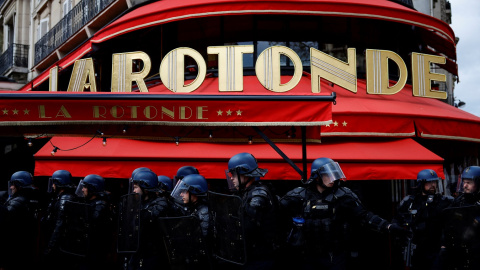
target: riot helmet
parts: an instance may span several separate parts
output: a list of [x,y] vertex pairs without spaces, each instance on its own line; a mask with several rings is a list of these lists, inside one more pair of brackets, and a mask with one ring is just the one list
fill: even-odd
[[74,188],[75,186],[72,181],[72,176],[70,172],[66,170],[56,170],[49,179],[48,188],[47,190],[49,193],[54,191],[53,189],[53,185],[54,183],[57,188]]
[[[13,173],[9,182],[8,183],[8,192],[10,196],[14,194],[17,190],[22,189],[33,189],[33,177],[30,172],[24,171],[18,171],[14,173]],[[14,188],[14,190],[11,189],[12,185]]]
[[[438,191],[438,181],[441,180],[441,179],[434,170],[430,169],[425,169],[420,171],[417,175],[417,188],[420,188],[422,192],[428,195],[433,195],[437,193]],[[432,183],[427,189],[425,184],[428,183],[426,182]]]
[[170,193],[173,189],[173,183],[172,179],[167,176],[163,175],[159,175],[158,177],[158,181],[159,189],[162,191]]
[[132,180],[135,174],[141,171],[150,171],[152,170],[146,167],[138,167],[140,168],[135,168],[137,169],[133,170],[131,175],[130,180]]
[[175,187],[179,180],[183,179],[186,176],[192,174],[199,174],[199,173],[198,169],[192,166],[183,166],[178,169],[176,174],[173,178],[173,187],[174,185]]
[[87,188],[88,192],[88,196],[90,197],[94,195],[97,195],[104,192],[105,185],[105,181],[104,178],[98,175],[94,174],[90,174],[90,175],[85,176],[85,178],[80,181],[75,192],[78,197],[85,197],[84,192],[83,194],[82,188]]
[[[243,183],[240,176],[243,175],[247,177],[252,177],[257,181],[260,177],[264,177],[268,170],[269,169],[264,169],[258,168],[257,160],[252,154],[248,153],[239,153],[230,158],[228,165],[228,169],[225,171],[227,180],[230,190],[236,190],[243,189],[243,186],[247,183]],[[235,178],[239,182],[235,184]]]
[[339,164],[331,159],[329,158],[323,157],[317,159],[312,162],[310,178],[306,181],[301,181],[305,184],[309,184],[316,181],[316,183],[325,188],[327,188],[329,184],[333,183],[338,180],[347,180]]
[[[189,196],[192,194],[198,196],[206,196],[208,191],[208,185],[206,179],[202,175],[196,174],[186,175],[182,180],[178,181],[176,185],[171,194],[172,198],[173,198],[178,202],[182,203],[186,203],[185,196],[187,191]],[[191,202],[191,198],[189,197],[187,202]]]
[[147,170],[141,170],[143,171],[139,171],[132,176],[131,183],[131,190],[129,191],[133,192],[133,185],[138,185],[142,190],[155,192],[158,191],[158,180],[157,176],[153,171]]
[[471,193],[473,197],[480,193],[480,167],[478,166],[469,166],[462,171],[461,177],[458,182],[457,188],[457,192],[463,193],[466,195]]

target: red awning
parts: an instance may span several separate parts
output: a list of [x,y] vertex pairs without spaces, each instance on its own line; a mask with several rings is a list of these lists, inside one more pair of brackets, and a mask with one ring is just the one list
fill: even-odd
[[336,86],[332,88],[322,88],[322,93],[327,94],[332,91],[336,92],[336,104],[332,110],[334,124],[323,127],[321,131],[322,137],[364,136],[371,137],[419,136],[423,138],[444,139],[476,142],[480,142],[480,117],[474,115],[436,99],[417,97],[413,97],[411,85],[406,85],[400,92],[393,95],[370,95],[366,93],[365,81],[358,80],[358,93],[353,93]]
[[[89,138],[67,137],[55,137],[35,154],[35,176],[50,176],[56,170],[62,169],[69,170],[74,177],[83,177],[89,174],[98,174],[106,178],[128,178],[134,169],[140,167],[148,167],[158,174],[173,177],[180,166],[191,165],[197,167],[202,175],[209,179],[224,179],[229,158],[237,153],[244,152],[252,153],[257,159],[260,167],[268,170],[265,180],[300,180],[300,176],[271,146],[265,143],[243,144],[187,142],[177,145],[172,142],[145,141],[125,139],[108,139],[106,147],[102,146],[102,138],[96,138],[86,144]],[[321,157],[329,157],[339,162],[348,180],[378,180],[401,179],[415,179],[418,171],[428,168],[435,170],[443,179],[443,159],[425,148],[412,139],[370,140],[326,143],[316,144],[312,143],[307,145],[307,151],[308,173],[312,160]],[[300,168],[302,168],[302,145],[298,144],[277,143],[276,145]],[[54,156],[51,155],[54,145],[60,149],[76,149],[69,151],[58,150]]]

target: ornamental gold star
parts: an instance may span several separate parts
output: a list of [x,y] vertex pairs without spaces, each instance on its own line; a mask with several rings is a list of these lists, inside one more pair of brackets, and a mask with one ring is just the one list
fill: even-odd
[[4,115],[8,115],[8,111],[9,110],[6,109],[2,110]]
[[227,116],[231,116],[232,112],[230,109],[227,111]]
[[345,128],[347,126],[347,122],[345,120],[343,123],[342,121],[342,124]]
[[217,112],[217,116],[222,116],[223,112],[222,110],[218,110]]
[[237,112],[236,110],[237,116],[241,116],[242,115],[242,111],[241,110],[237,110]]
[[28,115],[29,114],[29,110],[27,109],[25,109],[24,111],[23,109],[24,115]]
[[12,110],[12,111],[14,115],[18,115],[18,111],[19,110],[16,109]]
[[336,121],[333,123],[335,127],[338,127],[338,122]]

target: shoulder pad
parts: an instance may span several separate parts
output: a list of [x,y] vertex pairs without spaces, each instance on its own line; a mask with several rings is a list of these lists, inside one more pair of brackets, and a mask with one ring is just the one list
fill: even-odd
[[327,201],[332,201],[333,199],[333,197],[340,198],[345,196],[349,196],[354,198],[357,201],[359,201],[359,199],[356,194],[347,187],[340,187],[333,193],[328,195],[326,198]]
[[258,196],[264,197],[268,198],[269,197],[269,193],[268,190],[264,187],[259,187],[255,188],[252,192],[252,195],[253,197]]
[[197,210],[201,215],[205,215],[209,213],[209,209],[207,205],[201,205]]
[[297,197],[302,194],[306,191],[306,188],[304,187],[298,187],[294,188],[295,189],[289,191],[286,195],[291,196]]
[[344,196],[346,195],[351,196],[358,200],[358,196],[350,189],[347,187],[339,187],[335,193],[335,195],[338,197]]

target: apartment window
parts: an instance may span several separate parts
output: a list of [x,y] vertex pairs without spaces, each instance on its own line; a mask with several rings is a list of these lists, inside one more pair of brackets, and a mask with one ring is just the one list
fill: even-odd
[[73,0],[66,0],[63,2],[62,17],[63,17],[67,15],[69,13],[72,8],[73,2],[72,4]]
[[49,18],[48,17],[40,20],[40,24],[37,27],[37,41],[47,33],[48,31]]

